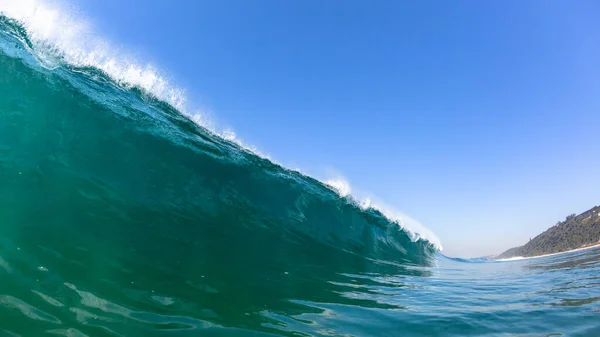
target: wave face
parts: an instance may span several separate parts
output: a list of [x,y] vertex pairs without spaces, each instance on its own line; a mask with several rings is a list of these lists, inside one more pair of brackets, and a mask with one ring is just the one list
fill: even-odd
[[[493,269],[475,277],[477,265],[442,258],[435,243],[419,238],[373,208],[365,208],[317,180],[272,163],[203,128],[146,87],[121,81],[104,69],[70,61],[69,56],[37,44],[22,24],[0,15],[0,245],[0,335],[19,336],[63,335],[68,336],[249,336],[274,335],[302,336],[496,335],[501,332],[555,332],[575,324],[560,317],[569,307],[544,311],[528,307],[533,296],[523,299],[513,293],[518,290],[534,292],[531,288],[513,288],[502,298],[501,285],[493,276],[498,273],[517,283],[522,276],[537,279],[542,286],[557,286],[545,277],[549,272],[540,267],[532,277],[530,264],[481,264]],[[598,290],[589,289],[587,299],[564,304],[577,308],[579,332],[593,332],[599,315],[590,309],[597,308]],[[560,305],[550,293],[535,297],[545,309]],[[598,253],[585,262],[599,275]],[[532,316],[519,327],[505,323],[523,318],[514,313]],[[487,278],[489,288],[476,289]],[[539,325],[550,317],[550,325]]]

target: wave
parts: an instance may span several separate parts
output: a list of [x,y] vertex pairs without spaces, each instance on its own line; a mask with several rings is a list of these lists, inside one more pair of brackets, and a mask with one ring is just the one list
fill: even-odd
[[[191,108],[187,101],[184,90],[173,85],[166,75],[150,64],[143,65],[135,56],[114,47],[111,43],[95,34],[92,25],[56,2],[33,0],[14,1],[0,0],[0,12],[4,17],[4,32],[21,42],[27,55],[21,55],[22,58],[33,57],[37,65],[49,71],[58,69],[84,73],[96,80],[101,80],[112,83],[126,92],[139,91],[169,105],[172,114],[180,113],[198,125],[210,137],[218,137],[222,140],[235,143],[243,151],[252,153],[277,164],[275,160],[263,154],[254,147],[245,145],[231,130],[218,131],[212,122],[200,110]],[[435,234],[407,216],[366,198],[361,201],[350,194],[351,190],[350,184],[343,180],[322,180],[323,184],[362,210],[376,212],[404,229],[414,241],[424,239],[441,251],[442,246]],[[105,93],[94,91],[88,86],[72,82],[104,105],[109,104],[118,110],[113,98],[113,102],[107,102]],[[5,53],[24,52],[4,44]],[[155,111],[145,112],[160,119],[160,114]],[[297,170],[289,170],[301,175],[308,179],[313,179]],[[73,82],[72,77],[66,76],[69,81]]]
[[5,16],[18,21],[23,29],[27,34],[27,44],[42,63],[55,67],[60,62],[65,62],[73,66],[82,68],[91,67],[98,69],[121,85],[128,87],[134,86],[140,88],[173,106],[184,113],[190,114],[186,105],[185,91],[176,87],[152,64],[143,65],[132,55],[121,51],[106,40],[96,35],[90,23],[82,20],[80,15],[71,15],[71,12],[56,2],[35,0],[0,0],[0,12]]
[[466,258],[461,258],[444,256],[444,258],[445,258],[449,260],[464,263],[486,263],[493,262],[494,260],[487,257]]
[[[443,256],[433,243],[402,228],[413,226],[407,217],[391,211],[376,199],[357,199],[350,183],[342,178],[321,181],[254,154],[230,131],[219,135],[198,123],[181,109],[142,86],[117,79],[96,65],[69,63],[52,44],[35,40],[26,23],[1,13],[0,18],[0,240],[0,336],[60,336],[316,336],[445,335],[449,336],[546,335],[571,334],[598,336],[600,248],[514,263],[486,263],[485,259],[454,259]],[[0,8],[27,6],[32,1],[10,3],[0,0]]]

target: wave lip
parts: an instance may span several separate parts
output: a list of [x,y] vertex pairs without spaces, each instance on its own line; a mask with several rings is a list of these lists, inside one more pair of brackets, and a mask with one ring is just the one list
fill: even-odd
[[441,242],[434,232],[430,230],[414,219],[382,203],[373,201],[371,198],[357,198],[352,195],[352,191],[351,184],[346,180],[342,178],[338,178],[334,179],[329,179],[324,181],[324,184],[330,188],[343,198],[350,198],[359,207],[364,210],[372,209],[379,212],[390,221],[395,223],[410,234],[413,240],[423,239],[434,245],[438,251],[442,251],[443,249]]
[[109,42],[94,33],[91,23],[73,15],[62,5],[56,2],[36,0],[0,0],[0,13],[17,21],[24,27],[30,40],[34,46],[36,53],[49,54],[59,57],[65,62],[76,67],[93,67],[100,70],[121,85],[140,88],[186,113],[186,99],[184,91],[171,84],[169,80],[154,66],[150,64],[143,65],[136,58],[121,52]]

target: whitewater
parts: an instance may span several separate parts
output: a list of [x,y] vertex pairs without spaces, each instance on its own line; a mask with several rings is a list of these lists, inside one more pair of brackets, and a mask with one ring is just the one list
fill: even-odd
[[515,336],[600,336],[600,248],[532,259],[502,262],[452,259],[441,254],[441,244],[435,235],[416,221],[379,203],[354,196],[349,183],[339,179],[317,179],[279,164],[236,138],[233,131],[220,129],[186,99],[185,90],[176,87],[167,75],[96,35],[92,26],[67,4],[34,0],[0,1],[0,261],[0,336]]

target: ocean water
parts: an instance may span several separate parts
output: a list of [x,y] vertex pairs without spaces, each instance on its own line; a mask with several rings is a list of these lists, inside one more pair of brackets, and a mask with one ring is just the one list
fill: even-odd
[[366,207],[320,181],[277,165],[198,125],[177,106],[176,92],[161,87],[163,82],[125,82],[112,67],[70,63],[74,54],[35,37],[30,25],[0,15],[0,336],[491,336],[600,336],[600,248],[541,258],[507,262],[491,262],[484,259],[453,259],[443,256],[435,239],[409,231],[401,221],[391,220],[376,209]]

